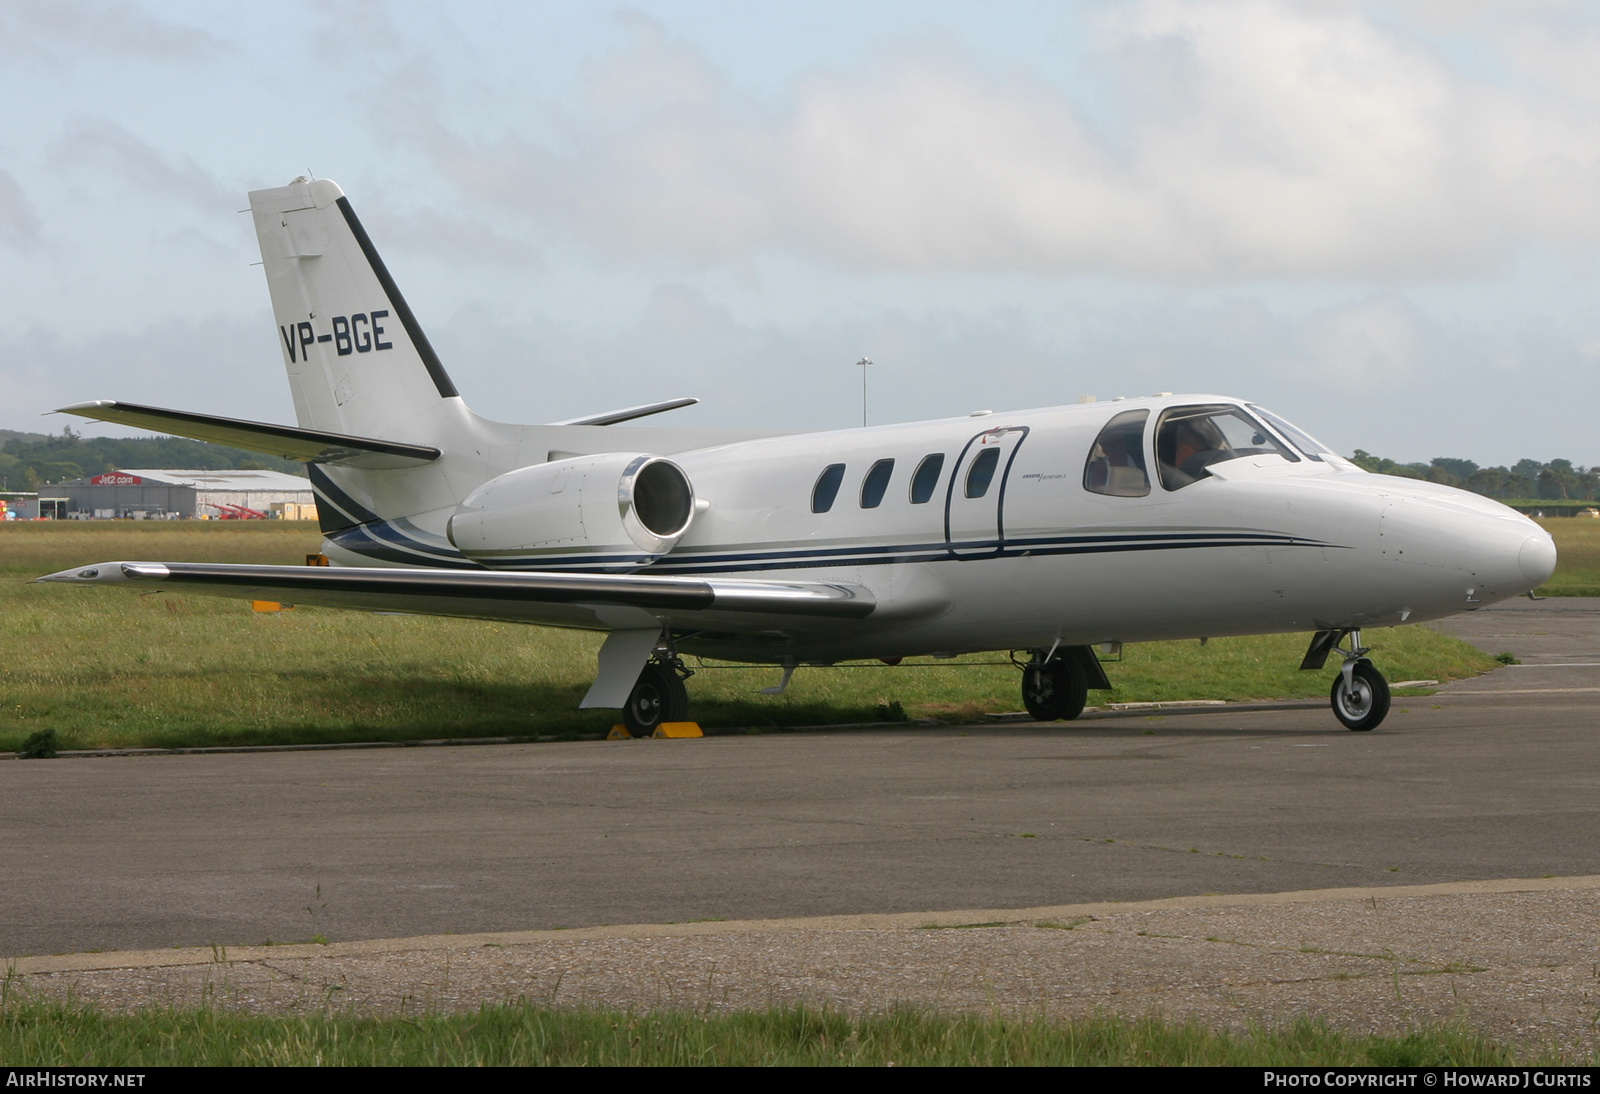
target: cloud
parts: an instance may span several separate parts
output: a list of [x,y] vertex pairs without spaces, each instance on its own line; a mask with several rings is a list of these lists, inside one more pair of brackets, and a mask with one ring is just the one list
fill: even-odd
[[20,250],[30,249],[39,239],[39,221],[33,206],[20,186],[10,174],[0,168],[0,241]]
[[0,332],[0,385],[7,395],[0,408],[0,427],[36,432],[59,432],[64,423],[79,428],[80,419],[42,416],[55,408],[95,398],[110,398],[260,420],[292,422],[294,414],[270,312],[263,310],[238,316],[212,315],[196,319],[171,318],[143,327],[86,332],[81,328],[40,324],[15,332]]
[[0,8],[0,56],[30,62],[45,58],[59,64],[78,59],[85,54],[126,57],[156,61],[196,60],[222,53],[227,48],[209,32],[152,17],[133,4],[111,0],[10,0]]
[[1428,361],[1439,337],[1430,338],[1421,317],[1405,300],[1392,294],[1381,294],[1339,307],[1322,309],[1298,323],[1295,333],[1295,363],[1318,374],[1321,386],[1357,386],[1365,390],[1399,388],[1411,382]]
[[[1587,418],[1560,410],[1600,400],[1595,339],[1586,332],[1571,336],[1536,326],[1507,334],[1456,329],[1398,293],[1362,294],[1332,306],[1298,312],[1248,296],[1175,306],[1164,293],[1110,307],[1078,304],[1052,315],[997,308],[979,313],[865,308],[787,324],[752,320],[693,286],[664,282],[632,313],[601,323],[536,310],[506,317],[472,304],[428,332],[471,407],[501,421],[547,421],[680,395],[701,395],[703,404],[660,419],[662,425],[797,429],[842,429],[860,423],[860,356],[871,357],[870,420],[881,423],[1070,403],[1081,394],[1134,396],[1160,390],[1205,390],[1257,399],[1343,452],[1359,447],[1401,459],[1425,459],[1452,451],[1484,463],[1564,456],[1586,464],[1600,462]],[[270,421],[294,421],[272,317],[261,310],[93,332],[40,326],[0,337],[0,428],[58,432],[62,421],[38,413],[87,398],[114,398]]]
[[[588,66],[585,95],[559,121],[559,135],[463,137],[436,118],[421,141],[442,171],[473,196],[524,216],[552,237],[575,239],[622,259],[664,256],[702,264],[744,261],[771,250],[797,253],[859,270],[1011,270],[1045,275],[1104,274],[1186,280],[1348,277],[1404,278],[1496,270],[1529,241],[1591,250],[1600,239],[1600,117],[1583,75],[1588,48],[1562,61],[1568,77],[1532,89],[1523,81],[1493,83],[1464,74],[1418,36],[1343,5],[1288,5],[1257,0],[1147,3],[1109,9],[1099,31],[1097,70],[1114,75],[1118,123],[1089,125],[1084,106],[1041,73],[988,74],[975,59],[910,48],[846,68],[810,71],[777,103],[745,96],[690,46],[642,16],[627,21],[628,44]],[[1557,47],[1533,34],[1516,48],[1532,59]]]
[[860,309],[787,324],[752,320],[691,286],[665,282],[631,314],[601,325],[554,314],[494,315],[481,306],[464,309],[429,333],[469,405],[503,421],[546,421],[682,395],[702,396],[702,404],[660,419],[662,425],[834,430],[860,424],[860,356],[871,357],[870,418],[874,424],[1066,404],[1085,394],[1105,399],[1168,390],[1234,395],[1261,402],[1344,453],[1362,448],[1409,461],[1457,451],[1483,464],[1511,461],[1530,453],[1600,464],[1588,420],[1551,405],[1550,391],[1562,391],[1568,404],[1587,405],[1600,395],[1592,338],[1535,327],[1510,334],[1460,328],[1398,293],[1362,293],[1323,307],[1295,308],[1245,295],[1177,304],[1160,292],[1108,306],[1073,304],[1054,315],[1010,309],[984,311]]
[[478,219],[423,207],[408,213],[381,212],[372,218],[374,227],[381,227],[382,238],[395,240],[396,248],[443,258],[459,265],[476,267],[486,263],[513,267],[538,268],[535,248],[526,241],[497,232],[494,227]]
[[238,197],[189,156],[165,152],[154,147],[111,120],[101,117],[80,117],[70,122],[56,147],[54,158],[59,165],[89,166],[99,170],[108,168],[147,193],[188,205],[208,218],[236,209]]
[[[378,0],[313,0],[312,7],[318,26],[310,36],[313,47],[321,61],[347,66],[369,59],[374,52],[389,53],[402,48],[403,40],[395,25],[395,7]],[[350,50],[350,31],[352,27],[360,27],[360,50]]]

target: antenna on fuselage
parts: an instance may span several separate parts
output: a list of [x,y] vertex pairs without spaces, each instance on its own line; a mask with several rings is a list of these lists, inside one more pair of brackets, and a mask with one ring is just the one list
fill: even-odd
[[872,363],[869,358],[863,357],[855,364],[862,369],[862,426],[866,427],[868,423],[868,399],[867,372]]

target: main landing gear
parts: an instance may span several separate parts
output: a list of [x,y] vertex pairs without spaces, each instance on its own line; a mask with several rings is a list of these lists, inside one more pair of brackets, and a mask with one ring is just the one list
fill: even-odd
[[1013,656],[1013,663],[1022,669],[1022,696],[1024,705],[1032,717],[1039,721],[1073,720],[1084,710],[1089,690],[1109,689],[1110,685],[1097,658],[1090,647],[1059,647],[1048,650],[1032,650],[1030,658],[1025,664]]
[[[1340,673],[1334,680],[1330,694],[1330,702],[1335,717],[1350,730],[1360,732],[1373,730],[1383,721],[1390,709],[1391,697],[1388,683],[1367,657],[1370,649],[1362,646],[1360,629],[1319,631],[1314,635],[1301,669],[1321,669],[1329,653],[1337,652],[1344,658]],[[1350,649],[1342,649],[1338,643],[1347,636],[1350,640]]]
[[624,726],[633,737],[650,737],[663,722],[678,722],[687,720],[689,701],[684,681],[693,673],[674,652],[658,653],[645,666],[629,695],[622,714]]

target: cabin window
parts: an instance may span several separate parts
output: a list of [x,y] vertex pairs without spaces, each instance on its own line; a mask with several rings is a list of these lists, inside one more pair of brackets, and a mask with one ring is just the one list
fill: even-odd
[[860,496],[860,507],[866,509],[875,508],[880,505],[890,482],[895,461],[891,459],[882,459],[873,464],[863,481]]
[[1293,463],[1301,460],[1238,405],[1211,405],[1174,408],[1163,413],[1157,427],[1156,450],[1159,474],[1166,490],[1177,490],[1209,476],[1209,465],[1247,456],[1275,454]]
[[1286,438],[1311,460],[1324,463],[1322,457],[1334,454],[1319,442],[1280,417],[1254,404],[1248,404],[1250,409]]
[[1150,487],[1143,447],[1143,433],[1150,411],[1142,409],[1120,413],[1113,417],[1101,431],[1091,449],[1084,473],[1083,483],[1087,491],[1111,496],[1134,497],[1149,495]]
[[934,453],[926,456],[919,464],[912,478],[910,489],[910,500],[913,505],[927,503],[932,497],[941,474],[944,458],[943,453]]
[[998,463],[1001,450],[998,446],[981,450],[970,466],[966,479],[964,491],[966,497],[970,499],[984,497],[991,483]]
[[832,508],[844,475],[845,465],[841,463],[827,466],[820,475],[813,489],[811,508],[814,513],[826,513]]

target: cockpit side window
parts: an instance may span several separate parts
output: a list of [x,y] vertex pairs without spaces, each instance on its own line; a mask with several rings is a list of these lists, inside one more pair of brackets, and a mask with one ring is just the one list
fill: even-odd
[[1324,462],[1322,457],[1334,454],[1319,442],[1287,421],[1267,410],[1255,404],[1248,404],[1250,410],[1262,418],[1310,459],[1319,462]]
[[1141,409],[1121,413],[1113,417],[1101,431],[1091,449],[1085,468],[1083,482],[1087,491],[1111,496],[1134,497],[1149,495],[1150,487],[1143,447],[1144,428],[1150,411]]
[[1163,485],[1168,491],[1181,489],[1209,475],[1208,467],[1213,464],[1251,455],[1275,454],[1290,462],[1300,462],[1300,458],[1240,407],[1231,404],[1174,408],[1163,413],[1157,425],[1156,450],[1159,474]]

